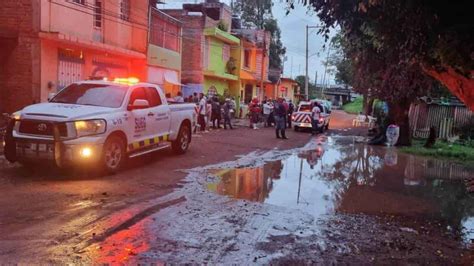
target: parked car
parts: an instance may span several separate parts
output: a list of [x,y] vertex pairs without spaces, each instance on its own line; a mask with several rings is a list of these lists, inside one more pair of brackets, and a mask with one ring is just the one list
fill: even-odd
[[318,100],[312,100],[310,101],[303,101],[299,103],[297,111],[292,114],[292,123],[294,126],[295,131],[299,131],[301,129],[307,129],[312,128],[311,119],[311,115],[314,102],[318,102],[322,108],[320,115],[320,120],[318,124],[318,127],[321,132],[329,128],[331,110],[329,108],[326,103]]
[[43,160],[55,161],[59,167],[82,164],[94,165],[98,164],[108,172],[117,172],[128,157],[134,157],[170,147],[178,154],[186,153],[191,141],[191,129],[195,123],[194,118],[195,104],[168,104],[165,95],[159,86],[147,83],[141,83],[136,79],[128,78],[111,81],[83,81],[74,83],[65,88],[47,102],[28,106],[14,114],[9,124],[5,141],[5,156],[11,162],[17,161],[26,165]]

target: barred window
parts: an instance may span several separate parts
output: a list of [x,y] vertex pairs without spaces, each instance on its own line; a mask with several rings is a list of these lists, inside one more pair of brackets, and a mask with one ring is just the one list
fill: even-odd
[[180,46],[180,27],[174,23],[171,22],[156,15],[152,15],[151,31],[150,35],[150,43],[167,49],[179,52]]
[[129,21],[130,17],[130,0],[121,0],[120,3],[120,17],[122,20]]
[[102,0],[95,0],[94,11],[94,26],[97,28],[101,28],[102,26],[102,10],[103,12]]
[[72,0],[72,2],[79,4],[85,5],[85,0]]

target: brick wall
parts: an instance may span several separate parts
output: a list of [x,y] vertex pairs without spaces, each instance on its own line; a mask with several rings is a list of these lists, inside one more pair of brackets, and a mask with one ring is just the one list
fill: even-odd
[[203,69],[202,54],[204,43],[203,29],[204,27],[204,16],[186,15],[186,12],[182,10],[162,10],[162,11],[179,20],[183,23],[182,46],[182,63],[181,82],[184,84],[202,84],[204,80],[202,71]]
[[40,90],[40,42],[38,37],[39,25],[39,0],[0,0],[0,48],[0,57],[2,64],[0,71],[0,112],[12,112],[20,109],[27,105],[39,100]]

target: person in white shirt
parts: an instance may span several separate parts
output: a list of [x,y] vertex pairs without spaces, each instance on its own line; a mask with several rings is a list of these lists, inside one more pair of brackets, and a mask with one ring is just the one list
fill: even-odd
[[182,92],[180,91],[178,91],[177,95],[174,99],[175,102],[180,103],[184,103],[184,99],[182,95]]
[[314,135],[318,130],[318,124],[320,116],[321,111],[320,107],[316,104],[313,104],[312,112],[311,113],[312,129],[311,134]]
[[200,126],[200,130],[203,132],[205,131],[206,127],[206,123],[205,119],[207,112],[207,100],[203,93],[200,93],[199,96],[200,101],[199,102],[199,111],[198,122]]
[[270,126],[270,122],[269,119],[271,112],[272,114],[273,109],[273,105],[271,105],[271,102],[267,101],[265,101],[263,105],[263,107],[264,123],[265,127],[266,127]]

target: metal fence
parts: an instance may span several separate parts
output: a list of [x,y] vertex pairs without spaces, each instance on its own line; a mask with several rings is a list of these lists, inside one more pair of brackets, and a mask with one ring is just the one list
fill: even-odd
[[445,139],[452,137],[456,134],[456,129],[457,129],[465,125],[473,117],[474,113],[464,106],[456,106],[442,105],[419,103],[421,104],[412,104],[409,113],[410,127],[413,133],[413,137],[422,138],[427,138],[429,134],[429,129],[433,126],[437,129],[438,137]]

